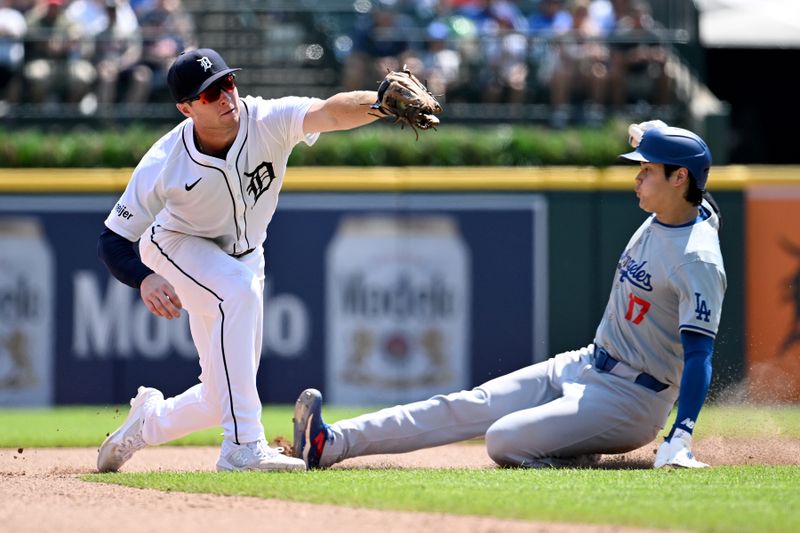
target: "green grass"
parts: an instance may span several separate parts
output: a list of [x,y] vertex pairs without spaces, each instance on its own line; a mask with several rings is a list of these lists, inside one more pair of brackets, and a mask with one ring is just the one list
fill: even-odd
[[[127,405],[106,407],[60,407],[48,409],[0,409],[0,448],[63,447],[97,446],[112,431],[124,421],[128,411]],[[757,406],[720,406],[710,405],[702,410],[695,435],[698,440],[708,436],[737,437],[773,437],[800,438],[800,406],[771,407]],[[269,439],[282,435],[290,439],[292,434],[292,408],[288,406],[264,406],[262,419]],[[196,433],[174,442],[173,445],[215,445],[221,442],[220,430],[214,429]],[[333,421],[367,412],[369,408],[344,408],[326,407],[324,413],[327,421]]]
[[[126,419],[128,412],[128,406],[94,407],[80,406],[82,407],[61,407],[42,409],[0,409],[0,448],[73,447],[98,446],[110,432],[114,431]],[[268,438],[272,439],[280,435],[292,440],[292,406],[264,406],[262,419]],[[170,444],[195,446],[208,445],[218,445],[221,441],[221,429],[211,429],[192,434]],[[370,408],[326,408],[326,414],[336,419],[347,418],[366,412]]]
[[[632,470],[539,470],[493,469],[470,470],[398,469],[336,470],[286,474],[178,472],[91,474],[83,476],[84,480],[160,490],[249,496],[386,509],[478,515],[525,520],[604,524],[711,532],[779,532],[800,531],[800,469],[793,467],[740,466],[694,471]],[[95,446],[127,416],[127,407],[66,407],[51,409],[0,409],[0,448],[76,446]],[[800,406],[771,407],[709,405],[702,411],[695,437],[800,438]],[[291,406],[265,406],[262,417],[269,438],[281,435],[291,438]],[[207,430],[177,441],[178,445],[217,445],[221,439],[219,430]],[[325,407],[327,421],[351,417],[370,409]]]
[[800,469],[792,467],[749,467],[721,467],[702,471],[625,470],[538,470],[504,469],[472,470],[394,470],[337,470],[282,474],[236,473],[165,473],[95,474],[84,476],[85,480],[161,490],[272,498],[383,509],[438,512],[526,520],[589,523],[699,531],[784,532],[800,530]]
[[[746,438],[757,437],[771,437],[800,438],[800,406],[796,405],[772,406],[755,406],[751,405],[731,406],[717,406],[711,405],[706,407],[701,411],[698,421],[697,428],[694,434],[697,439],[701,439],[707,436],[716,436]],[[672,418],[666,426],[671,427]]]

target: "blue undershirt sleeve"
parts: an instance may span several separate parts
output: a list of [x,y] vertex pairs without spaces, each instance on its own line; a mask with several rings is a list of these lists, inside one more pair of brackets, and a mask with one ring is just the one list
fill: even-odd
[[705,401],[711,379],[712,371],[711,361],[714,344],[714,338],[703,334],[691,331],[684,331],[680,333],[684,352],[684,367],[681,380],[677,415],[675,423],[666,440],[670,440],[675,429],[681,429],[692,434],[699,413]]
[[129,286],[138,289],[145,278],[154,272],[141,262],[134,248],[135,244],[118,234],[106,228],[101,234],[98,240],[97,251],[99,259],[105,264],[109,271],[116,279]]

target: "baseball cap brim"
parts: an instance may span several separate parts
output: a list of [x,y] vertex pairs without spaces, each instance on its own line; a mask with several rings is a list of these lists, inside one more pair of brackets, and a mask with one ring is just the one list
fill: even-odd
[[619,155],[618,158],[632,162],[650,162],[650,159],[638,151],[634,151],[629,153]]
[[185,99],[187,100],[195,98],[199,95],[209,87],[216,81],[225,76],[233,72],[240,71],[242,68],[229,68],[216,73],[211,76],[202,83],[192,94],[188,95]]

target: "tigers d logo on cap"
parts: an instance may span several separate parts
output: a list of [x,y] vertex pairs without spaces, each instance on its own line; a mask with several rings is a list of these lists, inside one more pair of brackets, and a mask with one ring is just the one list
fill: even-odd
[[221,55],[211,48],[202,48],[182,53],[173,63],[169,70],[167,79],[170,91],[176,102],[183,102],[194,98],[216,81],[226,75],[242,69],[228,67]]
[[209,70],[213,65],[209,59],[205,56],[201,57],[198,61],[205,71]]

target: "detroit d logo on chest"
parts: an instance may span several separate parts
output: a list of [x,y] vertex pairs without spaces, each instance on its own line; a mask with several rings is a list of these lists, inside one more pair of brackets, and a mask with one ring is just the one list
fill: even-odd
[[261,162],[251,173],[245,172],[244,176],[249,179],[247,186],[247,192],[252,195],[254,204],[256,203],[262,194],[268,190],[273,180],[276,178],[273,167],[272,162]]

